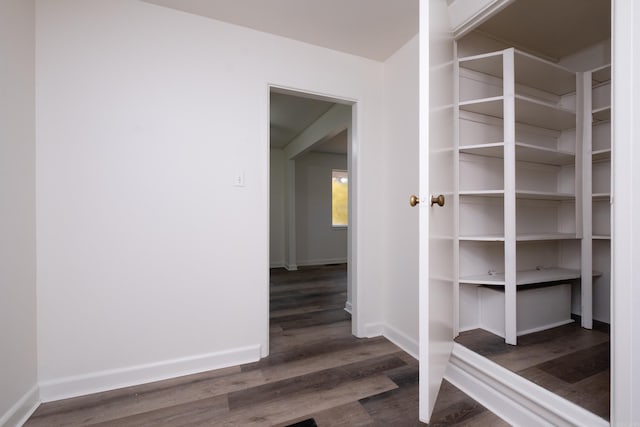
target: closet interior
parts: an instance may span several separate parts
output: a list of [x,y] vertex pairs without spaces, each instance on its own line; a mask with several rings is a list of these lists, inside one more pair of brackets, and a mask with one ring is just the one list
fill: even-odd
[[457,108],[456,149],[457,186],[454,203],[458,226],[456,238],[457,282],[459,309],[458,332],[481,328],[503,338],[507,344],[517,345],[519,336],[551,328],[579,320],[583,328],[592,329],[593,320],[609,324],[610,268],[611,118],[610,13],[610,2],[606,0],[517,0],[477,29],[457,41]]
[[454,163],[455,186],[452,196],[455,227],[454,246],[455,271],[454,298],[457,302],[456,342],[503,368],[486,375],[517,375],[591,412],[606,421],[610,414],[610,374],[611,216],[612,130],[611,6],[611,0],[513,0],[470,32],[458,37],[455,44]]

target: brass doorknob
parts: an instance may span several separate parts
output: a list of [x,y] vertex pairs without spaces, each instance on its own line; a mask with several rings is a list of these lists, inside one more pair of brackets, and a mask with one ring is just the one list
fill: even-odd
[[442,207],[445,203],[445,199],[443,195],[441,193],[440,195],[431,197],[431,206],[433,206],[435,204]]
[[414,195],[411,195],[409,201],[410,206],[413,207],[414,207],[420,203],[420,201],[418,197]]

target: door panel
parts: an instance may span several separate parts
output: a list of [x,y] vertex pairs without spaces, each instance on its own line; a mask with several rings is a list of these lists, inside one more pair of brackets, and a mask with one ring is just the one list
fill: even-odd
[[[419,230],[420,342],[420,418],[427,423],[432,412],[453,345],[454,311],[454,230],[455,222],[453,198],[455,181],[454,153],[454,41],[450,26],[446,0],[429,0],[420,2],[420,181]],[[431,195],[445,195],[445,204],[441,207],[430,203]]]

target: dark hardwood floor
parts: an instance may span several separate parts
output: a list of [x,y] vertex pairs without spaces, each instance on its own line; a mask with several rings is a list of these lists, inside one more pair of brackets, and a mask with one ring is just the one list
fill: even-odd
[[518,346],[506,345],[503,338],[481,329],[464,332],[460,334],[456,341],[468,348],[531,381],[577,404],[607,420],[610,416],[610,341],[608,325],[595,323],[593,331],[581,328],[579,318],[576,322],[544,331],[518,337]]
[[[43,404],[29,420],[26,426],[75,426],[86,425],[121,426],[285,426],[297,423],[301,426],[423,426],[418,420],[418,362],[384,338],[359,339],[352,336],[350,315],[344,311],[346,296],[346,268],[343,264],[290,271],[275,268],[271,274],[271,319],[270,356],[254,363],[71,399]],[[497,426],[508,425],[446,381],[442,386],[430,426]]]

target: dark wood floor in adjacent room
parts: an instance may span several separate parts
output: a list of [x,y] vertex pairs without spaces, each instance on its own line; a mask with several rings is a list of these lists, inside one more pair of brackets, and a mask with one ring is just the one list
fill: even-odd
[[[334,265],[321,267],[305,268],[295,272],[275,268],[271,274],[271,319],[270,356],[255,363],[223,369],[41,405],[26,425],[30,427],[71,425],[140,426],[284,426],[312,419],[319,426],[423,426],[418,420],[418,362],[384,338],[359,339],[352,336],[350,315],[344,311],[346,296],[346,265]],[[442,386],[430,426],[500,426],[508,425],[446,381]]]

